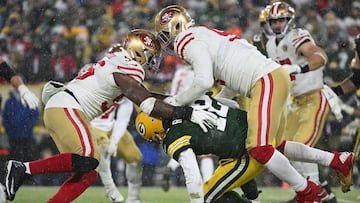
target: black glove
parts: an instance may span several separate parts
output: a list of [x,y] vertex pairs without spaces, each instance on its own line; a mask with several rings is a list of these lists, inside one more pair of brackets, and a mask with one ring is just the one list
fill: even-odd
[[358,35],[357,35],[354,41],[354,48],[358,55],[359,57],[360,55],[360,34]]

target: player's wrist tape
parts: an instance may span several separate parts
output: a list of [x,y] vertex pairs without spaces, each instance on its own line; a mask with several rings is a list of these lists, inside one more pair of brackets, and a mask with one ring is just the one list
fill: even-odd
[[300,66],[301,72],[301,73],[305,73],[310,71],[310,69],[308,65],[304,65],[306,66]]
[[339,84],[338,86],[332,87],[331,88],[336,94],[336,95],[340,96],[344,94],[343,90]]
[[353,82],[353,83],[358,89],[360,86],[360,69],[358,69],[352,68],[352,70],[353,74],[349,77],[349,80]]
[[182,119],[189,120],[191,119],[192,111],[193,113],[193,108],[188,106],[183,106],[181,107],[175,107],[174,112],[174,119]]
[[6,62],[4,62],[0,64],[0,75],[6,79],[7,81],[11,81],[10,80],[14,75],[16,75],[16,73],[14,69],[9,66]]

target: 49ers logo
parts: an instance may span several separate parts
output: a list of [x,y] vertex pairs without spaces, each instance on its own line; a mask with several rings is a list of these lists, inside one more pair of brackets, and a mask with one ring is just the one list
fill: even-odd
[[167,24],[173,17],[173,11],[170,11],[166,12],[161,16],[160,23],[163,24]]
[[141,40],[145,46],[152,48],[156,47],[155,46],[155,44],[153,40],[150,36],[146,35],[142,35],[144,36],[141,36]]

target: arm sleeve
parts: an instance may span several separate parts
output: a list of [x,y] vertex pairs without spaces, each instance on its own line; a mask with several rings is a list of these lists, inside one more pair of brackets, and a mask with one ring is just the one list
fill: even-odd
[[126,98],[124,98],[122,102],[117,108],[118,108],[116,111],[116,117],[113,128],[112,133],[109,141],[117,144],[119,142],[121,138],[124,134],[127,128],[133,109],[133,103],[129,100]]
[[0,64],[0,76],[4,78],[8,81],[10,81],[11,78],[16,75],[16,71],[12,68],[5,62],[4,62]]
[[185,60],[191,64],[194,72],[194,78],[192,83],[189,88],[176,96],[175,95],[175,99],[178,104],[183,105],[189,104],[204,94],[212,87],[214,83],[213,68],[213,62],[209,53],[203,43],[198,41],[193,41],[185,46],[184,52]]
[[221,90],[215,97],[215,99],[219,99],[223,98],[228,99],[233,99],[237,94],[236,92],[230,89],[225,86],[221,89]]
[[184,172],[185,179],[185,183],[190,197],[191,203],[200,203],[204,202],[203,186],[203,182],[199,167],[197,161],[196,157],[192,149],[188,149],[180,153],[178,161]]

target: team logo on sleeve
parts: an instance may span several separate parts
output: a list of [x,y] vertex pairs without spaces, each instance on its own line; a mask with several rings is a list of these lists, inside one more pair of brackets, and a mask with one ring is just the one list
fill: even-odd
[[153,49],[155,48],[155,43],[151,37],[147,35],[143,35],[141,38],[142,41],[144,45]]
[[173,15],[173,11],[170,11],[166,12],[161,16],[160,23],[163,24],[167,24],[172,18],[174,14]]
[[146,131],[144,123],[140,122],[137,127],[138,131],[141,136],[145,136]]

